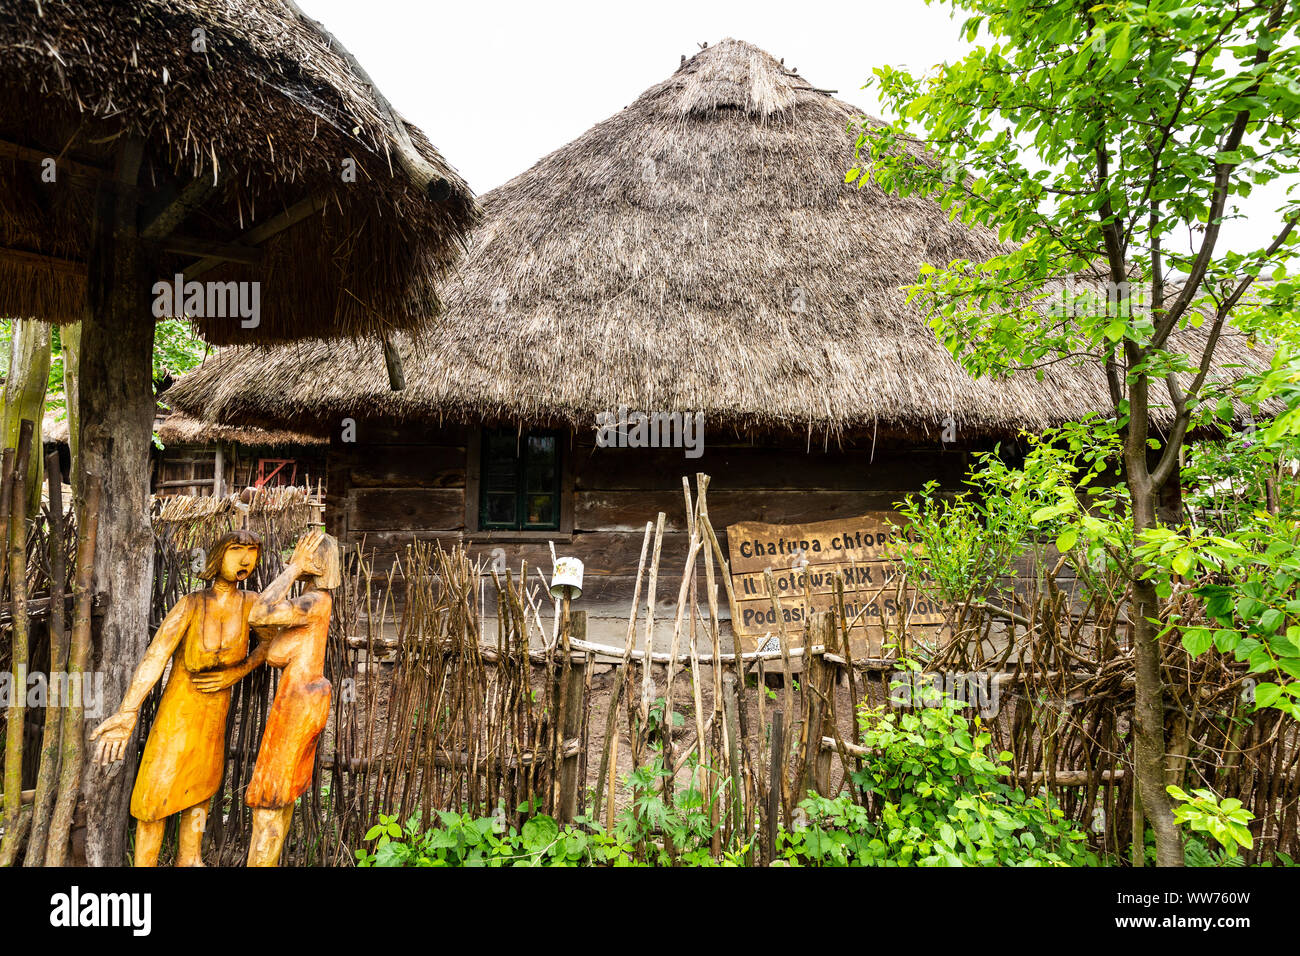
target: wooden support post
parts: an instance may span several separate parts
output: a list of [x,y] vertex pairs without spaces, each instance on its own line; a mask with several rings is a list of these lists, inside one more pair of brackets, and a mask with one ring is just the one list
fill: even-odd
[[[81,686],[81,676],[89,670],[92,649],[91,616],[93,605],[92,585],[101,499],[100,480],[94,476],[87,476],[83,485],[84,503],[78,514],[78,538],[75,561],[75,606],[67,670],[69,687]],[[85,749],[83,745],[84,703],[79,693],[63,710],[62,746],[59,786],[45,861],[47,866],[65,866],[72,818],[80,790]]]
[[[153,573],[153,538],[149,522],[149,459],[156,406],[152,382],[153,323],[148,295],[153,271],[136,236],[137,181],[142,155],[141,141],[124,135],[119,146],[116,185],[101,189],[95,214],[88,285],[89,310],[83,325],[80,361],[80,420],[82,424],[79,487],[83,490],[87,476],[98,476],[102,485],[94,579],[108,596],[96,647],[96,661],[104,679],[103,708],[109,714],[120,704],[131,675],[147,649]],[[86,860],[96,866],[119,866],[126,861],[129,799],[136,771],[135,747],[130,747],[123,762],[106,768],[87,762],[84,775],[87,818]]]
[[[581,739],[585,712],[585,672],[590,662],[587,654],[588,660],[571,662],[561,675],[565,682],[564,703],[559,719],[560,740],[566,742],[575,738]],[[561,759],[560,772],[560,790],[558,804],[558,817],[561,822],[571,822],[577,814],[579,793],[585,782],[580,777],[581,753],[575,752],[569,755],[566,749]],[[572,611],[569,616],[570,628],[573,638],[585,640],[587,633],[586,611]]]
[[[724,717],[726,722],[728,757],[731,780],[731,794],[730,805],[732,809],[731,832],[730,844],[734,847],[740,847],[744,841],[744,816],[743,805],[745,796],[740,758],[740,731],[735,688],[735,677],[729,673],[723,677]],[[743,672],[739,677],[743,681]]]
[[[818,737],[837,736],[831,713],[829,703],[835,691],[835,668],[821,655],[813,655],[808,658],[814,669],[808,676],[808,695],[811,702],[808,734]],[[830,790],[831,752],[809,740],[808,751],[812,768],[811,785],[821,796],[832,796]],[[812,643],[831,648],[835,646],[835,620],[830,612],[820,612],[814,617],[812,637]]]
[[218,498],[223,497],[226,493],[224,479],[224,456],[222,443],[218,441],[215,446],[213,477],[213,496]]
[[23,824],[30,819],[21,816],[22,769],[24,760],[25,692],[27,681],[29,645],[26,575],[27,512],[25,492],[34,423],[25,418],[21,421],[10,494],[10,514],[6,537],[13,624],[12,635],[11,668],[14,684],[6,715],[6,733],[4,755],[4,773],[6,833],[0,847],[0,866],[9,866],[16,862],[23,835]]

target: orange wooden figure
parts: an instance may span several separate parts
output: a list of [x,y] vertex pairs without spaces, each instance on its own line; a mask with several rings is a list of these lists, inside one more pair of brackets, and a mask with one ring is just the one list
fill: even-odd
[[[341,584],[338,543],[334,538],[313,529],[301,538],[285,570],[259,595],[249,617],[252,627],[275,629],[265,660],[283,671],[263,735],[255,767],[244,800],[253,810],[253,830],[247,865],[269,867],[278,864],[296,800],[310,785],[318,738],[326,726],[332,689],[323,672],[332,605],[331,591]],[[304,591],[294,600],[286,599],[293,582],[302,578]]]
[[236,586],[252,574],[260,557],[260,538],[243,530],[224,533],[212,548],[202,577],[212,586],[183,597],[166,616],[135,673],[117,712],[91,731],[99,764],[121,760],[134,731],[140,706],[171,660],[171,670],[145,746],[129,809],[136,821],[135,866],[156,866],[167,816],[181,813],[177,866],[202,866],[201,848],[208,803],[222,780],[225,732],[231,685],[264,660],[268,644],[264,640],[252,656],[248,656],[250,612],[259,596]]

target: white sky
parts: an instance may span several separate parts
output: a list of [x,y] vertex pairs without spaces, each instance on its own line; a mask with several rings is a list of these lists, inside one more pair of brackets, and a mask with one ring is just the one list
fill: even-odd
[[[634,100],[646,88],[667,78],[678,67],[680,56],[729,36],[761,46],[818,87],[838,90],[838,97],[880,117],[883,112],[873,90],[861,90],[875,65],[889,64],[921,71],[940,61],[958,59],[965,50],[948,7],[916,0],[876,0],[855,4],[817,0],[691,0],[579,2],[575,0],[504,0],[448,3],[435,0],[298,0],[305,13],[322,22],[357,57],[396,109],[420,127],[479,194],[498,186]],[[1279,182],[1255,191],[1244,208],[1249,220],[1230,222],[1224,229],[1225,244],[1242,250],[1269,243],[1285,188]]]

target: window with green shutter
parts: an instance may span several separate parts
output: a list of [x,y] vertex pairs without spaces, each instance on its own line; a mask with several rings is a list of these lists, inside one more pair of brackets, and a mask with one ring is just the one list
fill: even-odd
[[481,445],[479,526],[485,530],[554,530],[560,528],[560,443],[558,433],[549,431],[483,430]]

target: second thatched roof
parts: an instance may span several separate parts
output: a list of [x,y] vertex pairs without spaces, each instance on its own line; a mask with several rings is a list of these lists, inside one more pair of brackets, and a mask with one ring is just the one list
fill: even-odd
[[[210,445],[218,442],[257,448],[308,448],[327,445],[328,441],[319,436],[286,430],[228,426],[204,421],[176,412],[165,415],[161,412],[155,420],[155,430],[164,447],[175,445]],[[69,420],[51,409],[45,413],[41,429],[43,443],[68,444],[70,440]]]
[[[401,342],[408,387],[391,391],[381,348],[373,343],[300,344],[273,350],[229,350],[182,380],[169,395],[175,406],[198,417],[227,422],[333,429],[340,418],[373,415],[399,419],[500,420],[593,428],[597,413],[618,410],[703,412],[708,426],[839,434],[888,429],[935,435],[950,416],[966,435],[1033,431],[1110,406],[1100,370],[1054,365],[1041,383],[1028,374],[1005,380],[975,380],[953,360],[899,287],[916,281],[921,264],[986,259],[1002,250],[991,231],[956,224],[931,200],[844,184],[853,156],[851,127],[860,111],[830,96],[752,45],[728,39],[698,53],[627,107],[483,198],[485,220],[473,235],[466,262],[446,287],[447,309],[435,334]],[[1263,359],[1230,336],[1220,344],[1222,360],[1258,367]]]

